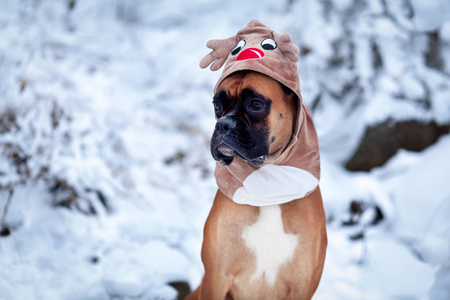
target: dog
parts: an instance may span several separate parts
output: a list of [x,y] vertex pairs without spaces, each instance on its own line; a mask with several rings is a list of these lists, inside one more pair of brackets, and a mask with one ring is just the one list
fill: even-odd
[[[324,264],[327,243],[325,215],[319,185],[302,197],[280,204],[257,206],[236,203],[220,189],[218,190],[204,228],[204,237],[201,254],[205,272],[200,286],[185,299],[191,300],[198,299],[208,300],[241,299],[311,299],[319,284]],[[246,70],[233,73],[225,78],[217,87],[213,102],[215,115],[217,121],[211,141],[211,152],[214,159],[219,162],[221,167],[228,167],[233,164],[240,163],[253,171],[273,165],[290,144],[296,131],[298,113],[302,105],[294,92],[275,79],[256,71]],[[217,181],[221,180],[221,175],[216,173]],[[265,188],[265,183],[261,181],[261,189]]]

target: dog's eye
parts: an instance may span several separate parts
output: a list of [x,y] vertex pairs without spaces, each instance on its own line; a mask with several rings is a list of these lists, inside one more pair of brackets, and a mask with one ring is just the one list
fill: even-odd
[[251,101],[248,107],[249,110],[252,111],[257,112],[261,111],[264,107],[264,105],[265,105],[263,101],[256,100],[252,100],[254,101]]
[[235,55],[239,53],[242,48],[246,45],[246,41],[245,40],[241,40],[237,45],[231,52],[232,55]]
[[214,110],[216,115],[216,116],[220,116],[222,114],[222,110],[223,110],[222,106],[219,102],[215,101],[213,101]]
[[266,38],[268,39],[264,39],[261,43],[262,48],[266,50],[273,50],[278,47],[277,46],[276,42],[272,39],[270,38]]

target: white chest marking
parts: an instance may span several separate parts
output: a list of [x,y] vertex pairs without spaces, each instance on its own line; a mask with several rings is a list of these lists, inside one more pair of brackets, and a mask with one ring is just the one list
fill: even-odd
[[252,225],[245,228],[242,236],[245,241],[247,246],[253,251],[256,257],[256,270],[252,277],[252,280],[263,276],[269,283],[273,285],[276,279],[279,267],[291,258],[298,243],[297,239],[297,235],[284,232],[283,224],[281,216],[281,209],[279,205],[260,207],[260,214],[257,222]]

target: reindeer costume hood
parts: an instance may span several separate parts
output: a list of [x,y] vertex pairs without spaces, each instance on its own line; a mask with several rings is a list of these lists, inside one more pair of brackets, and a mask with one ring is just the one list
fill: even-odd
[[254,167],[236,156],[230,166],[226,166],[216,163],[215,177],[220,190],[236,203],[257,206],[264,206],[284,203],[304,197],[316,189],[320,176],[320,161],[317,135],[309,111],[303,103],[300,91],[300,85],[297,68],[299,48],[292,42],[289,33],[280,34],[272,30],[256,20],[252,20],[248,25],[239,31],[235,36],[221,40],[211,40],[207,42],[207,47],[214,50],[201,60],[200,67],[205,68],[211,64],[210,70],[215,71],[219,69],[225,64],[223,72],[214,89],[214,94],[224,79],[235,72],[247,70],[255,71],[271,77],[286,86],[297,95],[298,103],[298,113],[296,121],[295,131],[290,142],[284,151],[270,163],[259,167]]

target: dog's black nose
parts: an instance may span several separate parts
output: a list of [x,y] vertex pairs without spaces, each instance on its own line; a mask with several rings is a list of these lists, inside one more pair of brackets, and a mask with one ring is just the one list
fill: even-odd
[[225,118],[221,118],[217,121],[215,129],[221,134],[226,134],[236,126],[236,122],[234,119],[227,117],[223,117]]

